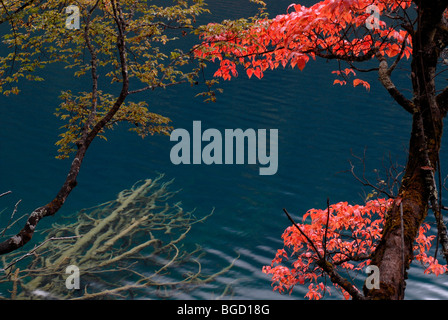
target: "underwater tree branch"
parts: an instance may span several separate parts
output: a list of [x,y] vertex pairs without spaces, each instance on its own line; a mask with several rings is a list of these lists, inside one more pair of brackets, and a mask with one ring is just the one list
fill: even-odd
[[[24,254],[15,251],[16,257],[9,263],[3,258],[5,277],[0,278],[0,283],[10,283],[18,299],[54,298],[82,300],[86,299],[135,298],[139,296],[176,294],[184,290],[209,283],[229,270],[234,264],[235,260],[216,272],[205,272],[200,259],[205,252],[197,245],[192,249],[188,249],[184,242],[193,225],[204,221],[210,214],[200,217],[193,216],[193,212],[184,212],[179,202],[169,203],[170,199],[178,192],[167,190],[172,181],[161,183],[162,175],[154,179],[148,179],[138,182],[128,190],[121,191],[116,199],[74,214],[75,222],[71,221],[65,224],[54,224],[48,231],[46,239],[32,250]],[[75,265],[79,268],[83,286],[78,290],[67,290],[63,281],[64,269],[70,265]],[[54,241],[66,239],[74,242]],[[122,278],[117,280],[119,274]]]

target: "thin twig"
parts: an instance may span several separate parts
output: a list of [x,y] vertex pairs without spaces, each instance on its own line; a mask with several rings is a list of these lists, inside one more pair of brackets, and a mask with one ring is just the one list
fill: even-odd
[[309,238],[301,229],[296,223],[291,216],[284,207],[283,210],[287,216],[288,218],[299,231],[306,239],[310,244],[313,248],[317,255],[318,255],[319,259],[322,259],[322,257],[312,241]]
[[401,227],[401,244],[402,262],[402,272],[404,278],[405,276],[405,250],[404,248],[405,244],[404,239],[404,235],[403,216],[403,205],[401,201],[400,205],[400,209]]
[[19,200],[15,205],[14,209],[11,215],[7,225],[4,229],[1,236],[3,237],[4,236],[6,231],[11,227],[11,221],[12,221],[14,216],[17,211],[18,206],[22,200]]
[[27,257],[33,255],[35,251],[50,241],[61,240],[72,240],[78,238],[82,236],[70,236],[68,237],[55,237],[49,238],[44,241],[35,247],[27,253],[20,257],[16,259],[12,262],[7,265],[4,269],[0,269],[0,271],[6,272],[6,270],[13,266],[15,264]]
[[12,191],[6,191],[8,192],[3,192],[5,193],[0,194],[0,197],[2,197],[12,193]]
[[324,236],[323,248],[324,250],[324,257],[322,258],[326,259],[326,251],[327,233],[329,225],[330,213],[330,209],[329,198],[327,198],[327,219],[325,231]]

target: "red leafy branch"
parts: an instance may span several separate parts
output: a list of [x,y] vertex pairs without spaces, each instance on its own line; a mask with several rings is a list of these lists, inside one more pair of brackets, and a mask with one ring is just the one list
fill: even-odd
[[[328,205],[326,209],[310,209],[304,215],[302,224],[296,223],[287,210],[283,210],[292,224],[283,234],[284,248],[279,249],[271,265],[263,267],[263,272],[271,276],[275,290],[282,292],[291,292],[296,285],[308,285],[308,291],[305,296],[310,299],[321,299],[324,292],[331,292],[330,287],[325,284],[325,276],[329,277],[335,288],[340,289],[346,299],[351,298],[360,300],[365,298],[357,287],[352,282],[341,276],[341,272],[354,271],[363,272],[366,266],[370,264],[370,259],[379,241],[387,212],[395,200],[378,199],[369,201],[364,205],[350,205],[345,202]],[[447,271],[447,266],[440,264],[433,256],[427,256],[435,236],[426,234],[430,228],[428,224],[423,224],[420,228],[414,249],[415,257],[425,268],[425,273],[441,274]]]
[[[412,40],[406,28],[412,22],[393,19],[399,11],[411,7],[411,1],[383,0],[324,0],[308,8],[297,3],[289,6],[286,14],[271,19],[263,18],[235,28],[235,23],[209,24],[201,35],[203,42],[196,52],[198,57],[219,62],[219,68],[214,75],[227,80],[238,76],[237,64],[243,65],[249,78],[254,75],[258,78],[262,78],[266,70],[289,65],[303,70],[309,60],[318,57],[325,59],[333,59],[347,62],[353,75],[356,76],[353,64],[371,60],[377,55],[389,58],[395,57],[396,61],[390,71],[394,69],[399,60],[403,57],[409,58],[412,52]],[[395,25],[388,25],[381,19],[378,28],[371,30],[366,27],[370,16],[365,9],[371,5],[377,6],[380,14],[391,18]],[[357,78],[352,81],[354,86],[362,85],[368,90],[371,86],[365,81]],[[338,79],[333,83],[345,85],[348,74],[337,73],[343,76],[343,80]]]

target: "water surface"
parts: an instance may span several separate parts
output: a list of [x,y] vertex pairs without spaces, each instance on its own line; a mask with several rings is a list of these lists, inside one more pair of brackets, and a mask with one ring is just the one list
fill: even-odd
[[[231,283],[231,297],[238,299],[302,299],[306,288],[297,287],[291,295],[281,296],[273,291],[268,277],[261,273],[262,266],[270,263],[277,249],[282,247],[281,234],[289,224],[281,209],[286,208],[298,217],[313,207],[325,208],[327,196],[331,202],[346,201],[353,203],[361,202],[364,189],[347,172],[352,154],[361,155],[366,150],[368,171],[383,168],[384,160],[391,156],[394,161],[404,164],[410,129],[410,117],[392,101],[385,90],[377,83],[375,74],[366,75],[372,86],[369,93],[362,88],[332,86],[334,78],[331,71],[338,67],[334,63],[320,60],[308,65],[303,72],[288,69],[268,72],[262,80],[248,78],[243,74],[239,78],[221,84],[225,91],[214,104],[203,103],[188,86],[146,93],[138,97],[147,101],[153,111],[171,117],[174,128],[184,128],[191,131],[193,120],[201,120],[203,128],[230,129],[262,128],[279,130],[279,161],[277,174],[270,176],[259,176],[258,165],[172,165],[169,155],[173,143],[165,136],[149,137],[143,140],[122,128],[111,132],[107,141],[97,141],[91,146],[78,179],[79,183],[58,215],[63,215],[113,199],[119,191],[128,188],[138,180],[154,177],[161,171],[169,179],[174,178],[173,188],[182,189],[178,197],[187,210],[195,208],[199,215],[205,215],[214,209],[214,214],[202,224],[195,225],[186,240],[187,245],[198,243],[207,251],[203,268],[216,272],[240,256],[229,273],[217,279],[217,283],[183,294],[179,298],[214,299],[221,289]],[[73,82],[69,74],[56,67],[50,67],[44,83],[28,83],[19,97],[0,97],[0,191],[12,190],[9,207],[21,198],[20,215],[28,212],[52,199],[65,177],[70,161],[55,160],[59,123],[53,115],[61,90],[82,88],[83,84]],[[407,288],[407,298],[426,299],[448,298],[448,284],[445,277],[424,276],[420,267],[413,266]],[[214,13],[203,17],[204,22],[243,17],[255,12],[253,6],[242,0],[223,1],[209,0],[210,8]],[[272,14],[284,13],[290,1],[267,1]],[[396,81],[399,86],[410,87],[404,70]],[[57,216],[42,222],[41,228],[59,220]],[[442,161],[448,158],[444,142],[441,157]],[[206,73],[214,73],[211,67]]]

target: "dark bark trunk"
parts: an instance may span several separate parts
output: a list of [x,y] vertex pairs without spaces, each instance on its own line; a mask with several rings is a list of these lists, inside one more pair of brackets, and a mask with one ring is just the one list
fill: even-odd
[[430,200],[433,195],[433,173],[439,162],[439,154],[443,129],[444,106],[439,106],[436,97],[435,77],[437,64],[441,48],[437,33],[447,1],[415,1],[418,6],[418,26],[413,36],[412,85],[413,85],[415,110],[413,114],[412,129],[409,147],[409,154],[401,187],[396,201],[388,213],[381,241],[376,250],[372,259],[372,264],[379,267],[380,275],[380,289],[364,290],[366,297],[373,299],[403,299],[405,290],[408,269],[413,257],[413,247],[419,228],[427,215]]
[[[414,114],[412,133],[410,144],[408,160],[404,176],[397,200],[389,211],[384,228],[382,239],[376,250],[371,263],[379,267],[380,275],[380,289],[365,290],[366,296],[373,299],[404,299],[405,281],[407,277],[407,270],[413,258],[413,246],[420,226],[427,216],[430,193],[428,181],[429,173],[427,169],[429,159],[432,165],[437,163],[442,133],[442,120],[436,124],[438,130],[430,135],[422,136],[423,123],[421,114]],[[428,154],[424,151],[426,147],[425,139],[433,142],[428,149]]]

